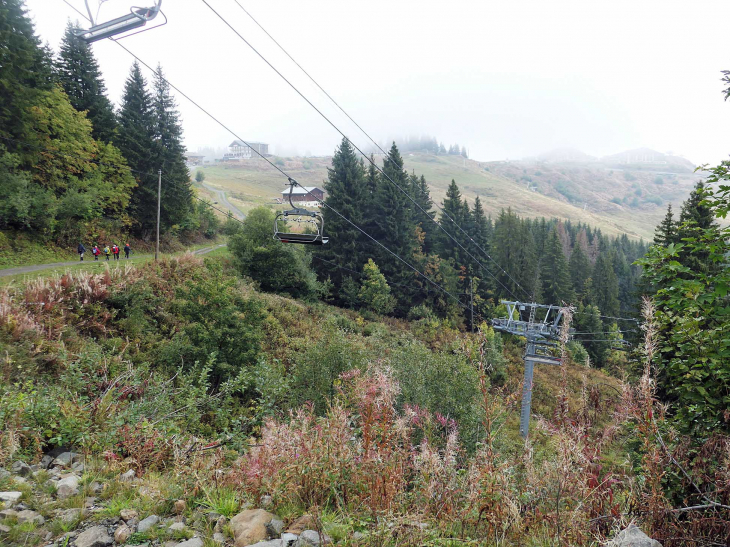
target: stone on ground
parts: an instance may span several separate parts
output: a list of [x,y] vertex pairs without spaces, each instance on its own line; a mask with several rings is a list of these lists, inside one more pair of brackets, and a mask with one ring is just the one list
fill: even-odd
[[68,467],[75,463],[80,462],[82,458],[81,454],[73,452],[68,451],[60,454],[49,464],[53,466]]
[[57,489],[56,494],[59,499],[66,499],[79,493],[78,487],[80,479],[81,478],[74,474],[70,474],[58,481],[56,487]]
[[18,460],[12,464],[11,468],[11,472],[15,474],[23,477],[28,476],[32,474],[32,470],[30,466],[24,462]]
[[114,539],[108,535],[106,527],[102,526],[94,526],[79,534],[75,541],[75,547],[108,547],[114,544]]
[[219,532],[215,532],[213,535],[213,541],[219,544],[224,544],[226,540],[226,539],[225,535]]
[[123,482],[130,482],[134,479],[136,475],[134,469],[131,469],[126,472],[120,475],[120,480]]
[[649,537],[633,524],[630,524],[627,528],[620,532],[608,545],[608,547],[662,547],[659,542]]
[[36,512],[31,510],[24,510],[17,513],[17,520],[20,525],[26,522],[31,522],[40,525],[44,524],[45,520],[43,516]]
[[289,547],[293,546],[296,541],[297,541],[298,537],[296,534],[294,534],[286,532],[281,535],[281,539],[282,541],[283,547]]
[[294,547],[319,547],[321,543],[320,537],[319,533],[313,530],[304,530],[299,536],[297,540],[294,544]]
[[174,502],[174,510],[176,514],[183,514],[186,508],[186,504],[185,500],[179,499]]
[[151,515],[139,522],[137,529],[138,532],[142,533],[147,531],[159,522],[160,518],[156,515]]
[[114,539],[116,543],[120,544],[124,544],[129,538],[132,534],[132,529],[125,524],[123,524],[117,528],[114,534]]
[[311,529],[316,528],[316,523],[311,515],[305,514],[297,519],[291,524],[287,530],[287,532],[298,535],[302,533],[303,531]]
[[203,547],[204,543],[202,539],[198,537],[194,537],[194,538],[181,542],[177,544],[177,547]]
[[6,492],[0,492],[0,501],[13,504],[17,502],[20,498],[22,496],[22,492],[12,491],[8,491]]
[[282,533],[284,529],[284,523],[282,519],[274,518],[266,525],[269,536],[273,538],[278,538]]
[[169,526],[168,529],[170,532],[181,531],[185,529],[186,527],[184,523],[182,522],[176,522]]
[[136,510],[128,509],[124,509],[120,511],[120,516],[125,522],[139,517],[138,513]]
[[273,514],[261,509],[250,509],[242,512],[233,517],[230,522],[230,526],[233,531],[234,537],[235,547],[246,547],[263,541],[268,538],[267,524],[277,517]]

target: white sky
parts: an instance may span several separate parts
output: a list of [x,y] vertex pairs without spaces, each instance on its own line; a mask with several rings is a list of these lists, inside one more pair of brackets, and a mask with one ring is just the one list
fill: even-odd
[[[730,103],[723,102],[720,70],[730,69],[729,0],[470,0],[370,0],[366,2],[335,0],[238,0],[377,141],[404,135],[430,134],[447,144],[466,144],[472,158],[486,160],[524,157],[567,145],[598,156],[642,146],[684,155],[695,163],[717,163],[730,153]],[[168,25],[121,42],[152,66],[160,61],[170,81],[214,113],[244,139],[271,143],[275,153],[331,154],[341,137],[199,0],[163,0]],[[322,95],[231,0],[207,0],[234,26],[362,148],[369,143]],[[25,0],[42,39],[57,48],[68,18],[81,19],[61,0]],[[234,138],[180,97],[187,147],[225,146]],[[93,45],[112,100],[118,103],[133,58],[108,39]],[[101,9],[101,19],[110,18],[151,0],[109,0]],[[84,12],[83,0],[67,0]]]

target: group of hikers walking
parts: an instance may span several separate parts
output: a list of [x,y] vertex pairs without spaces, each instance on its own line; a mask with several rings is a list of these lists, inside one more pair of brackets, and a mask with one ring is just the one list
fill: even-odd
[[[119,260],[120,251],[120,247],[114,243],[111,247],[107,245],[101,250],[99,246],[95,244],[91,251],[96,262],[102,254],[106,257],[106,261],[110,261],[110,254],[114,260]],[[86,253],[86,249],[82,243],[79,243],[77,251],[82,262],[84,259],[84,254]],[[129,259],[131,248],[129,243],[126,243],[123,249],[126,259]]]

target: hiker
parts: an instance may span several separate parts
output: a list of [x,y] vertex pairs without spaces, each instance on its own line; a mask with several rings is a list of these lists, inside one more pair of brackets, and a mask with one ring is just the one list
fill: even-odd
[[119,259],[120,248],[115,244],[113,244],[112,248],[112,252],[114,256],[114,260],[116,261],[120,260]]
[[94,260],[98,262],[98,258],[101,253],[101,252],[96,244],[95,244],[92,249],[92,253],[94,256]]
[[104,253],[107,261],[109,261],[110,251],[110,249],[108,245],[106,245],[103,250]]
[[84,254],[86,251],[86,250],[83,244],[80,242],[78,246],[77,251],[80,257],[80,261],[83,261],[84,259]]
[[125,258],[128,259],[131,251],[131,247],[130,247],[129,243],[126,243],[124,248]]

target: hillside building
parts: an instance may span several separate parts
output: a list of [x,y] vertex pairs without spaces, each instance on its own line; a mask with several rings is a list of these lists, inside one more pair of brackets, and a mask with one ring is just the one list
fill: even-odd
[[249,159],[253,157],[259,157],[259,154],[265,156],[269,156],[268,145],[267,143],[253,142],[247,144],[237,139],[228,146],[229,152],[225,154],[223,160],[226,161],[235,161],[245,159]]
[[[291,200],[294,205],[302,207],[315,207],[319,206],[319,202],[324,200],[324,191],[317,187],[305,187],[295,186],[292,192]],[[283,203],[288,203],[290,189],[288,188],[281,192]]]
[[187,154],[185,155],[186,161],[186,165],[189,167],[198,166],[203,164],[205,156],[201,155]]

